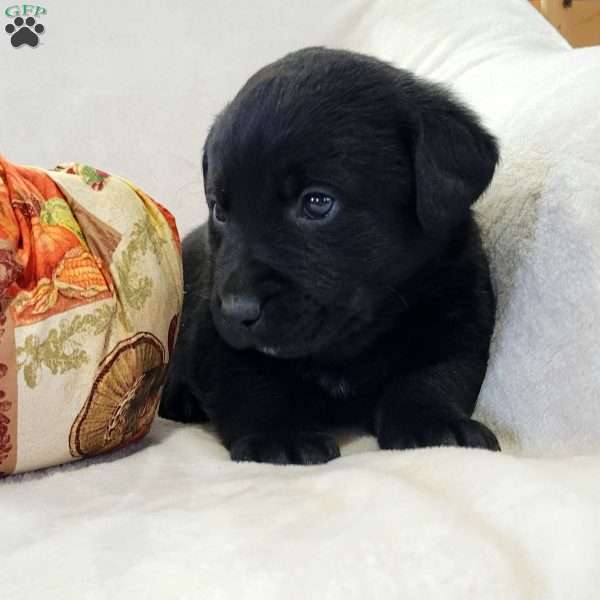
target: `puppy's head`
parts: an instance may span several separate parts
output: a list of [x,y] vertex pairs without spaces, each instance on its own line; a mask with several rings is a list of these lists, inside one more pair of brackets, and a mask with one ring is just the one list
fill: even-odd
[[210,237],[213,250],[213,282],[211,308],[215,323],[222,337],[235,348],[251,348],[281,357],[326,356],[334,358],[357,352],[402,308],[398,287],[441,251],[454,230],[469,217],[470,207],[491,181],[498,156],[495,141],[480,125],[476,117],[443,90],[372,58],[342,51],[313,48],[293,53],[257,72],[215,121],[205,145],[204,174],[206,196],[210,209]]

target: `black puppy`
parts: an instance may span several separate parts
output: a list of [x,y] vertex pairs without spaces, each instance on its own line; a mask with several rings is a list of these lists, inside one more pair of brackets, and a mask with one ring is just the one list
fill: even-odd
[[161,416],[183,421],[211,419],[234,460],[305,464],[325,462],[339,455],[338,445],[327,429],[338,426],[357,426],[375,434],[382,449],[396,449],[441,445],[453,445],[500,449],[494,434],[471,417],[484,376],[494,321],[494,300],[486,261],[470,207],[490,183],[498,158],[497,144],[472,113],[441,88],[373,58],[344,51],[310,48],[291,54],[257,72],[219,116],[206,139],[203,166],[210,220],[184,240],[185,303],[175,360],[160,411]]

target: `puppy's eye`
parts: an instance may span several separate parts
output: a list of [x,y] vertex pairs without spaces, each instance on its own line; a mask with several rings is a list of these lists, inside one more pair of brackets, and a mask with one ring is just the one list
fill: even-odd
[[214,207],[213,212],[215,220],[221,223],[223,223],[227,220],[226,218],[226,214],[224,210],[221,205],[217,203]]
[[221,205],[213,200],[209,202],[209,207],[212,212],[212,216],[214,221],[218,222],[220,224],[224,223],[227,220],[225,211]]
[[303,218],[312,219],[322,219],[328,215],[333,207],[334,203],[334,199],[326,193],[320,192],[308,192],[303,195],[301,199],[301,210]]

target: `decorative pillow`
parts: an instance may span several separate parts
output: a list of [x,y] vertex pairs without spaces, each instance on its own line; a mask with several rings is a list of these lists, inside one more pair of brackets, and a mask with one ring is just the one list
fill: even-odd
[[14,165],[0,157],[0,475],[40,468],[115,449],[144,437],[154,418],[175,340],[182,299],[182,277],[180,244],[173,216],[129,181],[80,164],[61,165],[52,171]]

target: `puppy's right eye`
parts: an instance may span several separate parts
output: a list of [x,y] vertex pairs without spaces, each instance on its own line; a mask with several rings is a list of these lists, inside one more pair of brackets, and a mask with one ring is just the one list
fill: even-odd
[[227,221],[227,219],[225,211],[219,203],[213,202],[212,207],[212,214],[214,220],[221,224]]
[[206,199],[210,214],[211,219],[218,224],[221,224],[225,222],[227,218],[225,209],[223,207],[217,200],[216,196],[211,192],[206,194]]

